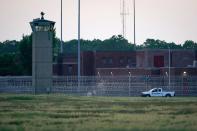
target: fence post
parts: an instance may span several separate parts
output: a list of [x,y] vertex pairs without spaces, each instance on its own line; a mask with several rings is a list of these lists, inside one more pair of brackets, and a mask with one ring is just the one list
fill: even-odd
[[148,77],[147,74],[145,77],[146,89],[147,91],[148,83],[147,84],[148,80],[147,81]]
[[130,90],[131,86],[131,76],[129,74],[129,96],[131,96],[131,88]]

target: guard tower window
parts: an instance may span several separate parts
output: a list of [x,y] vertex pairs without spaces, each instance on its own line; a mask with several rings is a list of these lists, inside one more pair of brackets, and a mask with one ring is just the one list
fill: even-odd
[[51,31],[50,26],[36,26],[35,29],[36,27],[36,31],[50,31],[50,29]]

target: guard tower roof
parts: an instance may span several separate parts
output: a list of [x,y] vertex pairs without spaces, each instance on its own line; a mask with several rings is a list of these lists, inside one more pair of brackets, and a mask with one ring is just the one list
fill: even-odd
[[33,19],[32,23],[31,21],[30,23],[32,30],[35,31],[35,27],[47,27],[45,26],[51,27],[48,29],[53,29],[53,28],[55,24],[55,22],[53,21],[51,21],[44,19],[44,14],[46,13],[41,12],[41,18]]

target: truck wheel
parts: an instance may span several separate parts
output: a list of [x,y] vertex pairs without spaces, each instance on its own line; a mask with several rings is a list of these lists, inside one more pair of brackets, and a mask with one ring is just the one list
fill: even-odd
[[170,94],[166,94],[166,97],[171,97],[171,95]]
[[150,97],[151,97],[149,93],[148,95],[145,96]]

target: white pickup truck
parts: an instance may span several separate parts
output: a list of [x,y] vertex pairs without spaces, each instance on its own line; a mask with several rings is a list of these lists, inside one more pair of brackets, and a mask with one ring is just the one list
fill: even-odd
[[148,91],[142,92],[142,94],[140,95],[147,97],[152,97],[153,95],[153,97],[157,96],[161,96],[162,97],[163,96],[168,97],[175,96],[175,91],[163,91],[162,88],[154,88]]

